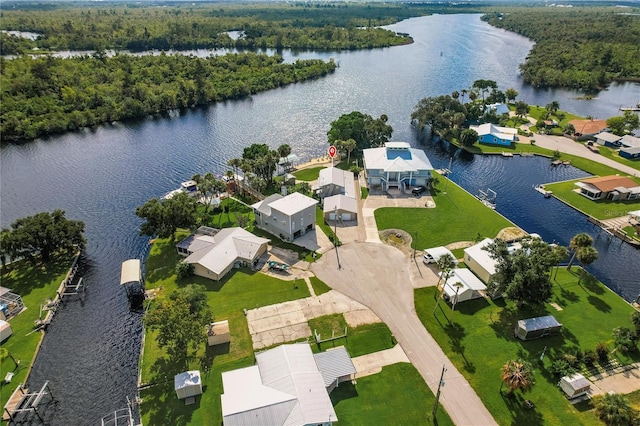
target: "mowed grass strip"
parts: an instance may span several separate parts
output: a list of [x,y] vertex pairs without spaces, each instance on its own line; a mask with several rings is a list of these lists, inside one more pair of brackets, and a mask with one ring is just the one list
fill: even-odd
[[309,279],[311,283],[313,289],[316,296],[326,293],[331,290],[331,287],[330,287],[325,283],[316,277],[310,277]]
[[[15,262],[2,268],[1,280],[2,286],[10,289],[14,293],[20,295],[24,304],[27,309],[8,321],[14,334],[2,343],[0,354],[0,376],[3,380],[7,373],[11,372],[15,374],[10,384],[3,384],[0,388],[0,401],[6,402],[19,383],[24,383],[30,363],[34,360],[35,354],[42,335],[40,331],[34,332],[34,321],[39,319],[40,305],[45,299],[54,298],[58,288],[65,277],[72,262],[72,258],[64,258],[45,265],[39,263],[33,264],[26,261]],[[20,361],[19,366],[15,365],[9,354],[17,361]]]
[[[526,308],[518,309],[514,302],[507,302],[501,299],[493,301],[478,299],[457,304],[452,323],[447,322],[452,312],[450,306],[442,301],[434,316],[436,288],[415,289],[416,311],[422,322],[460,372],[464,375],[499,424],[548,424],[595,425],[600,424],[593,413],[589,404],[574,406],[566,400],[557,384],[559,378],[551,372],[551,363],[563,354],[575,350],[594,350],[597,343],[606,341],[613,350],[612,330],[619,326],[630,327],[633,308],[617,295],[589,275],[581,286],[577,284],[579,271],[577,267],[570,272],[563,268],[559,269],[553,292],[552,302],[556,303],[562,310],[547,304],[536,309]],[[504,396],[500,393],[501,381],[500,375],[501,367],[510,360],[519,358],[529,361],[534,366],[536,383],[531,391],[525,394],[517,392],[511,397]],[[563,324],[562,334],[525,342],[513,337],[517,320],[550,314]],[[637,351],[629,354],[618,352],[614,355],[623,364],[640,361],[640,355]],[[535,404],[535,409],[528,409],[522,404],[526,398]],[[546,355],[539,361],[544,350]]]
[[343,383],[330,394],[340,425],[432,425],[436,424],[441,426],[454,425],[442,406],[437,411],[437,421],[432,420],[432,412],[435,401],[435,397],[413,365],[408,363],[397,363],[383,368],[380,373],[358,379],[355,385],[348,382]]
[[296,178],[298,180],[310,182],[316,180],[319,178],[319,171],[326,167],[311,167],[313,168],[308,168],[296,171],[292,173]]
[[[415,249],[421,249],[440,246],[459,241],[475,241],[479,236],[494,238],[502,228],[516,226],[502,216],[487,207],[473,196],[452,182],[446,183],[447,178],[443,176],[438,176],[439,182],[436,190],[432,192],[436,206],[435,208],[402,208],[388,207],[377,209],[374,214],[379,230],[390,229],[401,229],[413,235],[418,231],[418,245]],[[443,192],[446,185],[446,194]]]

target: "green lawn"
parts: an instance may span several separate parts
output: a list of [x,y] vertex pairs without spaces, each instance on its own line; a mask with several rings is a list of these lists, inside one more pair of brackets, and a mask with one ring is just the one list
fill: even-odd
[[361,199],[365,200],[368,196],[369,192],[368,188],[364,187],[361,187]]
[[432,425],[436,424],[441,426],[454,425],[441,405],[437,412],[437,421],[433,421],[431,413],[436,399],[416,369],[410,363],[398,363],[383,368],[380,373],[358,379],[356,386],[348,382],[343,383],[331,393],[331,397],[340,425]]
[[[231,344],[221,349],[205,348],[203,335],[203,348],[196,359],[192,360],[192,368],[201,370],[205,392],[194,405],[187,406],[175,397],[173,386],[173,376],[182,370],[168,359],[155,342],[155,333],[146,331],[144,351],[140,367],[143,383],[166,383],[141,391],[144,402],[141,407],[144,424],[220,424],[222,417],[219,397],[222,392],[221,372],[253,365],[253,350],[246,319],[242,309],[250,309],[310,296],[307,286],[299,286],[295,289],[290,281],[284,281],[259,273],[247,270],[233,270],[222,281],[218,282],[199,277],[192,277],[188,279],[177,279],[173,266],[180,258],[170,240],[157,239],[152,247],[147,266],[148,274],[146,283],[147,289],[163,287],[159,297],[166,297],[175,289],[192,283],[206,286],[208,302],[216,320],[229,319],[231,335]],[[210,368],[210,374],[205,374],[205,367]]]
[[[593,201],[575,192],[575,183],[580,180],[573,180],[571,181],[561,182],[549,184],[545,184],[545,188],[552,191],[554,196],[583,212],[598,219],[609,219],[625,215],[630,211],[637,209],[639,205],[637,201],[633,202],[603,200]],[[640,178],[632,178],[632,179],[640,184]]]
[[[2,286],[11,289],[13,293],[20,295],[27,310],[8,320],[14,334],[2,343],[0,354],[0,378],[4,379],[5,375],[9,372],[14,372],[15,374],[10,384],[3,384],[0,388],[0,400],[4,403],[8,399],[19,383],[24,383],[29,366],[34,359],[35,353],[42,336],[41,332],[33,332],[35,320],[39,319],[40,311],[40,305],[45,299],[54,298],[57,290],[66,275],[71,264],[71,258],[65,258],[44,266],[39,263],[35,265],[25,261],[16,262],[2,269],[1,278]],[[16,360],[20,361],[19,366],[15,365],[9,354]]]
[[317,296],[318,296],[327,292],[331,290],[331,287],[330,287],[325,283],[316,277],[309,277],[310,281],[316,295]]
[[320,336],[322,341],[331,338],[334,332],[337,337],[343,335],[347,326],[347,338],[344,337],[319,344],[311,344],[315,351],[324,351],[331,348],[341,346],[345,346],[351,357],[355,357],[391,348],[395,345],[390,329],[383,323],[366,324],[354,328],[348,327],[343,314],[334,314],[311,319],[308,323],[313,334],[315,330]]
[[380,208],[375,211],[376,222],[379,230],[394,228],[401,229],[413,235],[418,232],[418,249],[444,245],[458,241],[475,241],[479,236],[494,238],[500,230],[514,225],[506,219],[484,205],[477,199],[443,176],[438,176],[439,182],[435,191],[431,191],[437,208]]
[[[606,342],[612,347],[612,329],[619,326],[631,327],[630,316],[634,309],[618,296],[589,275],[581,287],[577,285],[579,269],[570,272],[563,268],[558,270],[552,301],[561,307],[560,311],[548,304],[538,309],[517,309],[515,303],[502,300],[490,301],[479,299],[458,304],[452,324],[448,323],[450,308],[445,304],[433,315],[435,304],[434,297],[436,289],[432,287],[415,290],[416,312],[425,326],[460,372],[465,376],[499,424],[572,424],[595,425],[600,424],[591,411],[589,404],[573,406],[564,397],[556,385],[559,378],[550,372],[551,362],[562,353],[574,350],[593,350],[598,342]],[[501,367],[511,359],[521,358],[531,362],[535,368],[536,384],[530,392],[524,395],[518,392],[512,397],[503,396],[499,391],[501,385],[500,374]],[[561,335],[525,342],[513,338],[513,330],[518,319],[550,314],[554,315],[564,326]],[[615,355],[623,365],[640,360],[638,351],[628,356],[619,352]],[[535,403],[535,410],[523,408],[522,399],[528,399]],[[543,361],[538,360],[546,346],[546,352]]]
[[320,170],[326,167],[311,167],[313,168],[308,168],[296,171],[292,173],[296,178],[298,180],[307,181],[313,181],[318,179]]
[[630,160],[622,157],[618,154],[618,150],[607,147],[601,146],[603,147],[599,147],[600,154],[615,161],[619,163],[635,169],[640,170],[640,161],[636,160]]
[[337,238],[332,227],[325,222],[324,217],[324,213],[322,208],[319,204],[316,209],[316,226],[320,228],[323,232],[329,239],[331,242],[338,241],[339,244],[339,238]]

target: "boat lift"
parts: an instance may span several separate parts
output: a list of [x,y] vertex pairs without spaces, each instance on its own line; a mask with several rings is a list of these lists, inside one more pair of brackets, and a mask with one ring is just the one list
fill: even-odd
[[497,197],[497,193],[489,188],[485,191],[484,191],[480,189],[478,190],[478,194],[476,197],[484,204],[488,207],[492,209],[495,209],[495,202]]
[[123,285],[130,303],[130,310],[136,310],[140,309],[145,298],[144,282],[142,276],[141,262],[140,259],[130,259],[122,262],[120,285]]

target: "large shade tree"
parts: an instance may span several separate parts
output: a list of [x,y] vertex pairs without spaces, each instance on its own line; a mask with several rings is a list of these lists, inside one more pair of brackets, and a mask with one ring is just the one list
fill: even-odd
[[329,143],[333,144],[337,141],[346,141],[352,138],[356,143],[357,151],[373,147],[378,147],[389,141],[393,132],[393,128],[387,123],[388,117],[383,114],[379,118],[375,119],[371,116],[358,111],[354,111],[350,113],[342,115],[331,123],[331,127],[327,134]]
[[12,259],[25,258],[35,260],[38,256],[46,263],[57,254],[68,254],[83,248],[86,243],[84,236],[85,224],[81,221],[67,219],[63,210],[55,210],[51,212],[44,212],[18,219],[11,225],[11,229],[2,229],[0,241],[0,257]]
[[156,235],[161,238],[165,238],[169,237],[173,240],[178,227],[190,228],[195,225],[197,221],[196,210],[197,205],[196,200],[183,193],[179,193],[171,198],[160,200],[155,198],[147,201],[143,206],[136,208],[135,214],[146,221],[141,225],[140,234],[150,236]]
[[613,426],[626,426],[633,425],[638,418],[638,413],[632,408],[628,399],[625,395],[614,393],[605,393],[605,394],[594,397],[595,412],[599,419],[603,421],[606,425]]

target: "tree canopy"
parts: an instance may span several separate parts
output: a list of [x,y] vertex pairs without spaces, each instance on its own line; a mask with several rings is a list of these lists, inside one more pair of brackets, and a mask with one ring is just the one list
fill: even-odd
[[490,284],[490,292],[494,294],[506,294],[507,298],[516,301],[520,304],[539,305],[548,301],[552,294],[551,268],[557,264],[557,255],[552,246],[537,238],[528,238],[521,240],[519,248],[510,249],[504,241],[497,239],[486,248],[492,258],[497,259],[496,272],[492,277]]
[[184,193],[179,193],[170,198],[160,200],[156,198],[150,199],[142,206],[136,208],[135,215],[146,220],[141,226],[140,231],[140,235],[152,236],[156,235],[161,238],[171,237],[172,241],[178,227],[190,228],[196,224],[197,220],[196,211],[197,207],[195,199],[190,197]]
[[55,254],[68,254],[85,247],[86,241],[84,237],[85,224],[81,221],[66,219],[64,210],[56,210],[51,213],[44,212],[18,219],[11,225],[11,229],[3,229],[0,238],[0,256],[4,262],[6,258],[17,259],[22,257],[32,259],[39,255],[43,261],[48,262]]
[[378,147],[389,141],[393,132],[393,128],[387,124],[388,118],[385,114],[376,119],[371,116],[358,111],[354,111],[343,115],[331,123],[331,127],[327,134],[329,143],[333,144],[337,141],[346,141],[352,138],[356,143],[356,149],[360,151],[373,147]]

